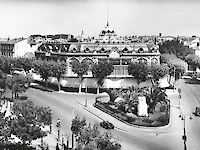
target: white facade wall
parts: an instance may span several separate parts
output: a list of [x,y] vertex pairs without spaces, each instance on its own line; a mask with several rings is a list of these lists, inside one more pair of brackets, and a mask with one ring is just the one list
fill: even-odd
[[35,45],[31,46],[32,45],[28,44],[28,41],[29,40],[25,39],[19,42],[15,43],[14,48],[14,52],[13,57],[24,57],[25,55],[25,54],[29,53],[33,53],[33,55],[36,50],[37,50],[38,46],[39,45]]

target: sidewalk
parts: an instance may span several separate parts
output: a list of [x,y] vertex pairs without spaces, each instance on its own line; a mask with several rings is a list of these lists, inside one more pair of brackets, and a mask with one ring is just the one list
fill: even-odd
[[[49,134],[43,138],[43,146],[46,147],[47,147],[48,144],[49,150],[55,150],[56,148],[57,140],[57,136],[56,135],[52,133],[51,134],[47,133]],[[32,141],[32,145],[38,149],[36,150],[38,150],[42,149],[40,148],[42,141],[42,139],[39,139]],[[60,148],[61,150],[61,145]]]

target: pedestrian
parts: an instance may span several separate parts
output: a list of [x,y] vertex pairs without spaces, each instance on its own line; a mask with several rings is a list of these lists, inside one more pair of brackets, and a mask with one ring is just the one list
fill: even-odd
[[56,150],[60,150],[59,147],[58,143],[57,142],[56,149]]
[[67,146],[64,144],[64,150],[68,150]]
[[52,125],[50,125],[50,129],[49,133],[51,134],[52,130]]
[[58,118],[56,126],[59,127],[60,127],[61,122],[59,118]]

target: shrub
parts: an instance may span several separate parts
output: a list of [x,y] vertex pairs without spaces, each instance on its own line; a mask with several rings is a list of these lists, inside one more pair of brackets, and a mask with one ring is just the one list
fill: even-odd
[[161,116],[156,120],[164,124],[168,124],[169,120],[169,118],[165,116]]
[[118,113],[114,115],[123,120],[127,120],[127,116],[122,115],[121,113]]
[[148,118],[145,118],[141,121],[149,124],[150,124],[154,122],[154,121]]
[[125,120],[129,123],[131,123],[135,121],[137,119],[129,116],[127,116],[127,120]]
[[163,104],[160,108],[160,112],[164,113],[166,110],[166,106],[164,105]]

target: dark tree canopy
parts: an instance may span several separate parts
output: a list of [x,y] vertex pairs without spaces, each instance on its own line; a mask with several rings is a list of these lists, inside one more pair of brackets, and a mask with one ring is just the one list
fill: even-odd
[[75,134],[76,140],[76,149],[79,150],[87,149],[88,150],[119,150],[121,149],[121,145],[115,140],[111,134],[107,132],[105,133],[101,133],[97,126],[95,125],[88,124],[85,119],[81,119],[80,117],[76,117],[72,122],[72,125],[71,129],[74,134]]
[[150,70],[149,66],[146,65],[141,63],[130,63],[128,67],[128,73],[133,76],[133,78],[137,80],[138,84],[142,82],[145,82],[148,78],[149,73],[150,75]]
[[60,82],[61,78],[66,72],[66,64],[65,63],[57,62],[53,62],[52,65],[52,74],[56,79],[57,77],[58,83],[58,90],[60,90]]
[[84,61],[80,63],[81,62],[76,61],[72,61],[72,71],[77,74],[81,81],[81,83],[83,79],[83,75],[87,75],[87,73],[89,69],[89,64],[88,63]]
[[197,70],[195,69],[200,67],[200,57],[194,54],[190,54],[186,56],[186,59],[185,59],[188,64],[192,66],[194,71]]
[[98,62],[100,63],[93,64],[92,69],[93,78],[94,76],[98,81],[97,80],[98,84],[102,86],[103,84],[103,79],[104,79],[113,72],[114,69],[113,64],[106,62]]
[[33,59],[23,58],[16,58],[18,59],[14,59],[14,67],[17,68],[23,68],[25,71],[29,71],[33,66]]
[[182,59],[185,60],[185,57],[189,54],[194,54],[194,50],[183,45],[185,44],[177,39],[175,39],[171,41],[166,41],[159,45],[159,50],[161,54],[173,54],[177,56],[177,57]]
[[44,125],[50,125],[52,120],[52,116],[51,111],[49,108],[35,106],[32,102],[28,100],[26,101],[21,101],[17,100],[19,101],[15,101],[13,107],[13,112],[15,116],[15,119],[11,120],[11,124],[12,134],[16,135],[17,137],[23,141],[23,143],[29,142],[29,143],[33,140],[40,138],[46,135],[46,132],[42,131],[41,128]]
[[152,78],[156,81],[157,81],[161,78],[165,76],[165,75],[169,73],[169,69],[168,65],[163,63],[164,64],[153,66],[151,66],[151,72]]

